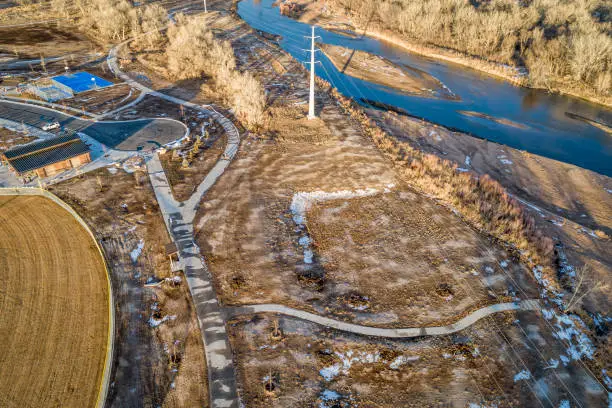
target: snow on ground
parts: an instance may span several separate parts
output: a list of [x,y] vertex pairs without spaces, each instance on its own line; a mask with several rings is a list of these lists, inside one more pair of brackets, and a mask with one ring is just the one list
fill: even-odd
[[465,162],[464,162],[466,167],[468,168],[471,167],[471,158],[468,154],[465,158]]
[[586,326],[580,317],[574,314],[566,314],[561,311],[564,310],[563,294],[558,292],[551,288],[550,283],[543,275],[542,271],[542,267],[538,266],[532,269],[535,279],[542,288],[540,294],[541,298],[552,303],[558,307],[558,309],[553,307],[547,309],[542,307],[543,317],[548,321],[552,322],[551,328],[553,332],[553,336],[561,341],[566,347],[566,355],[560,355],[559,357],[565,367],[572,360],[579,360],[585,357],[589,359],[593,359],[595,352],[595,348],[592,342],[586,333],[587,331]]
[[570,405],[569,400],[562,400],[560,403],[559,408],[570,408]]
[[157,319],[152,316],[149,318],[148,323],[151,327],[157,327],[163,323],[169,320],[174,320],[178,316],[174,315],[167,315],[160,319]]
[[405,356],[401,355],[403,356],[399,356],[392,361],[389,365],[390,369],[397,370],[399,367],[407,362],[415,361],[419,359],[421,357],[417,356]]
[[376,363],[382,358],[378,352],[372,353],[364,352],[360,351],[356,352],[349,350],[344,353],[340,352],[333,353],[340,359],[340,363],[336,363],[329,367],[325,367],[319,371],[320,375],[327,381],[330,381],[340,374],[347,375],[350,369],[354,363]]
[[141,253],[144,248],[145,242],[144,244],[144,240],[141,239],[135,249],[131,251],[130,256],[133,262],[136,263]]
[[512,161],[508,159],[506,155],[498,155],[497,157],[500,161],[502,164],[509,165],[513,164],[513,162]]
[[[346,199],[371,196],[378,194],[380,191],[373,188],[365,188],[367,189],[349,190],[342,190],[334,192],[315,191],[313,192],[299,192],[294,194],[290,207],[293,219],[302,232],[300,237],[298,243],[303,249],[303,259],[305,264],[313,264],[314,253],[311,247],[311,239],[306,231],[306,214],[313,204],[328,201],[340,199]],[[390,191],[395,185],[389,184],[384,190],[385,193]]]
[[514,382],[516,382],[522,380],[527,380],[531,378],[531,374],[530,371],[526,370],[522,370],[521,372],[517,373],[514,377]]

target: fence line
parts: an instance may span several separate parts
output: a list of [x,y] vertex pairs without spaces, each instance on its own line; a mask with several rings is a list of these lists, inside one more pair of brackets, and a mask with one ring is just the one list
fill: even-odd
[[111,280],[110,279],[110,273],[103,250],[89,226],[83,219],[71,206],[49,191],[40,188],[30,187],[12,187],[8,188],[0,188],[0,196],[41,196],[49,199],[63,208],[73,216],[89,234],[94,242],[102,259],[106,272],[108,292],[109,294],[109,325],[107,347],[104,369],[101,384],[96,403],[96,408],[104,408],[110,382],[110,377],[114,352],[114,341],[115,327],[114,304]]

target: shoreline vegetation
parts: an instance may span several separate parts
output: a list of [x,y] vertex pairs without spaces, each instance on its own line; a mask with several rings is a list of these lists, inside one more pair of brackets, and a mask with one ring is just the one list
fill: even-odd
[[325,5],[309,0],[298,0],[281,2],[281,12],[294,19],[338,32],[352,32],[384,41],[420,55],[468,67],[505,80],[515,85],[572,96],[608,107],[612,107],[612,39],[604,33],[612,29],[610,18],[612,10],[599,0],[588,0],[584,5],[572,0],[561,6],[555,5],[548,0],[541,0],[525,5],[503,0],[496,2],[459,2],[452,0],[428,0],[424,2],[391,2],[386,0],[376,3],[363,0],[330,0]]
[[469,173],[457,171],[457,165],[452,162],[414,148],[405,142],[399,141],[390,135],[365,113],[363,108],[351,99],[345,97],[324,80],[317,79],[318,85],[327,90],[349,116],[359,123],[365,134],[371,138],[380,151],[397,166],[399,171],[413,187],[457,212],[466,221],[478,230],[490,236],[501,243],[505,243],[531,268],[541,270],[550,280],[553,286],[557,285],[554,269],[556,258],[553,241],[538,229],[533,218],[523,210],[522,206],[515,198],[511,197],[500,183],[486,175],[479,177],[475,177]]

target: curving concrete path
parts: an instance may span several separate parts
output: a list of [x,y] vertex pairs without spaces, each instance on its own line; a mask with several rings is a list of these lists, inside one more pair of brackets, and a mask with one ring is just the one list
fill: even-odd
[[172,240],[176,243],[196,312],[204,346],[208,375],[210,406],[239,408],[239,402],[232,351],[226,329],[226,322],[221,310],[211,276],[204,261],[199,248],[195,242],[193,222],[202,197],[223,173],[237,152],[240,141],[240,134],[232,122],[217,112],[210,106],[201,106],[154,90],[134,80],[121,71],[117,63],[117,51],[131,39],[116,46],[110,50],[107,61],[109,67],[113,73],[134,88],[139,89],[142,93],[151,95],[206,113],[221,125],[229,137],[223,155],[209,172],[191,197],[185,202],[177,202],[174,198],[168,181],[158,156],[154,153],[147,163],[147,170],[158,202]]
[[379,328],[348,323],[317,315],[312,313],[278,304],[261,304],[226,308],[226,313],[231,316],[261,313],[274,313],[293,317],[318,324],[327,327],[346,332],[368,336],[391,338],[410,338],[426,336],[438,336],[451,334],[463,330],[483,318],[495,313],[520,310],[540,310],[539,300],[525,300],[518,302],[495,304],[478,309],[456,322],[447,326],[404,328]]

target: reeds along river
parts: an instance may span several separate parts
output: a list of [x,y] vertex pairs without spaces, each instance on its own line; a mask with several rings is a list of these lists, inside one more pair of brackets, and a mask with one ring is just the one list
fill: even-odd
[[[428,58],[410,53],[389,43],[366,37],[345,35],[317,28],[316,33],[320,38],[316,41],[364,51],[384,57],[393,62],[423,71],[437,78],[455,96],[450,99],[446,93],[434,92],[426,96],[407,95],[382,86],[343,74],[321,53],[316,54],[321,63],[316,65],[317,75],[330,82],[342,93],[359,101],[371,101],[380,106],[390,105],[403,112],[501,144],[586,168],[607,176],[612,176],[612,134],[605,132],[606,125],[612,128],[612,110],[573,97],[551,94],[545,91],[518,87],[504,81],[465,67]],[[310,26],[281,15],[278,7],[271,6],[275,0],[242,0],[238,6],[238,14],[255,29],[281,36],[280,45],[298,60],[305,61],[309,59],[309,53],[304,51],[309,45]],[[605,126],[594,126],[598,123]]]

